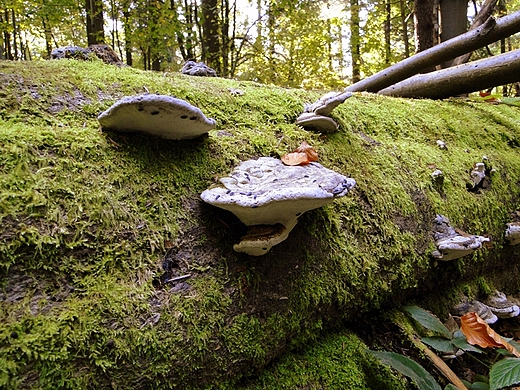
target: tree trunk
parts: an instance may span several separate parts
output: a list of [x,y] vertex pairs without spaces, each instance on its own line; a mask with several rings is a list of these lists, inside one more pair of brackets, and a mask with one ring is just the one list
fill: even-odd
[[390,0],[385,0],[385,20],[384,25],[385,47],[385,66],[389,66],[391,63],[391,5]]
[[214,69],[220,74],[221,70],[220,58],[219,23],[217,0],[202,0],[200,7],[202,15],[202,35],[201,39],[202,47],[202,60],[206,62],[207,65]]
[[87,40],[89,46],[95,44],[104,43],[104,26],[103,9],[103,5],[101,0],[86,0],[85,4],[86,14],[86,18]]
[[425,98],[438,99],[473,92],[506,84],[520,81],[520,49],[507,53],[477,61],[421,75],[417,75],[377,92],[382,95],[397,96],[411,98]]
[[406,11],[406,5],[405,0],[401,0],[399,1],[400,7],[400,14],[401,22],[402,34],[402,38],[404,46],[405,53],[404,54],[407,59],[410,55],[409,43],[408,34],[408,27]]
[[[473,30],[481,26],[491,16],[496,6],[497,0],[485,0],[481,7],[480,11],[476,16],[469,30]],[[470,52],[458,57],[452,61],[451,66],[456,66],[468,62],[471,56],[472,52]]]
[[358,83],[361,77],[360,74],[360,11],[359,0],[350,0],[350,7],[351,17],[350,24],[351,34],[350,45],[352,64],[352,83]]
[[435,35],[434,10],[434,0],[415,0],[414,5],[414,17],[416,41],[416,53],[421,52],[432,47],[436,44]]
[[346,88],[346,90],[352,92],[361,91],[376,92],[414,75],[428,68],[484,46],[488,44],[499,40],[504,37],[507,37],[520,31],[520,10],[495,21],[492,17],[480,27],[434,47],[426,51],[419,53],[367,78]]
[[[442,43],[464,33],[467,31],[467,14],[468,0],[441,0],[440,3],[441,32],[440,37]],[[453,60],[443,62],[442,68],[446,68],[452,65]]]

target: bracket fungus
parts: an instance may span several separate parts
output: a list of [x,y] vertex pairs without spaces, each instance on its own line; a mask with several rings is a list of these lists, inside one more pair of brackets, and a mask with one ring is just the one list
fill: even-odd
[[454,315],[461,317],[467,313],[474,312],[488,324],[492,324],[498,321],[498,317],[494,314],[490,307],[483,303],[479,301],[474,300],[469,302],[465,301],[455,306],[452,311]]
[[309,104],[305,106],[304,111],[296,120],[295,124],[299,125],[306,129],[328,133],[336,131],[338,127],[337,123],[331,118],[327,116],[332,112],[332,110],[344,102],[344,101],[352,96],[351,92],[344,91],[342,92],[331,92],[326,94],[313,104]]
[[435,219],[434,236],[435,242],[437,249],[432,254],[433,257],[439,260],[446,261],[453,260],[467,255],[472,253],[476,250],[481,248],[484,242],[489,242],[490,239],[482,236],[474,235],[470,235],[463,233],[458,233],[450,224],[448,218],[438,214]]
[[499,291],[496,291],[488,297],[483,303],[489,307],[493,313],[499,318],[509,318],[518,316],[520,314],[520,310],[519,306],[514,303],[510,301],[504,293]]
[[311,162],[303,166],[285,166],[281,160],[269,157],[262,157],[256,160],[250,160],[240,163],[229,176],[220,179],[220,183],[202,192],[201,197],[204,202],[232,212],[246,225],[250,228],[239,244],[234,245],[234,250],[256,256],[263,255],[269,251],[271,247],[285,240],[296,224],[299,216],[305,212],[326,205],[335,199],[346,195],[356,184],[355,180],[330,170],[315,162]]
[[103,129],[124,132],[146,133],[163,138],[179,140],[195,138],[204,134],[215,127],[215,120],[209,119],[196,107],[183,100],[169,96],[153,94],[145,94],[136,96],[124,97],[98,116],[98,120]]
[[512,222],[507,224],[507,228],[505,234],[506,241],[507,241],[509,245],[516,245],[520,243],[520,222]]

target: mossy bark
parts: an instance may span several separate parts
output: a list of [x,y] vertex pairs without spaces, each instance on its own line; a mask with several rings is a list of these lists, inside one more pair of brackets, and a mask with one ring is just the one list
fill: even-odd
[[[99,62],[53,61],[28,63],[0,62],[0,196],[2,232],[0,236],[1,281],[0,338],[0,385],[16,388],[176,388],[234,387],[239,379],[254,374],[285,352],[319,340],[325,330],[373,311],[393,308],[408,300],[446,295],[446,299],[455,299],[455,286],[491,285],[506,291],[518,290],[518,250],[504,245],[503,228],[519,205],[520,161],[518,157],[520,112],[519,107],[460,101],[417,101],[358,94],[332,112],[340,131],[324,136],[308,132],[292,124],[306,102],[313,102],[321,94],[221,79],[158,74],[104,65]],[[317,149],[322,165],[356,179],[357,187],[349,196],[303,215],[288,239],[258,259],[233,252],[232,246],[246,229],[233,215],[203,203],[198,195],[241,161],[262,156],[279,157],[305,140]],[[199,140],[169,141],[101,132],[95,117],[122,96],[142,93],[146,90],[185,99],[218,122],[217,129]],[[472,234],[490,235],[495,247],[453,262],[437,264],[431,260],[433,217],[439,213],[449,217],[453,225]],[[491,186],[477,193],[466,191],[470,170],[486,154],[489,169],[494,169]],[[355,353],[354,363],[362,372],[378,369],[377,363]],[[438,168],[446,178],[441,188],[432,181],[431,171]],[[240,88],[245,95],[232,97],[227,88]],[[319,356],[328,345],[326,341],[312,350]],[[444,139],[449,149],[438,149],[436,139]],[[167,280],[189,274],[190,278],[171,283]],[[315,377],[300,386],[315,384]]]

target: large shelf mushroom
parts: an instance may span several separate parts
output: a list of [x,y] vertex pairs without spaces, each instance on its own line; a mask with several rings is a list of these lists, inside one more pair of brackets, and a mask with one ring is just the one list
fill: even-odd
[[324,206],[335,199],[346,195],[356,184],[355,180],[330,170],[315,162],[302,166],[286,166],[280,160],[269,157],[262,157],[256,160],[250,160],[243,162],[227,177],[220,179],[220,183],[204,191],[201,195],[202,200],[212,205],[232,212],[246,225],[250,227],[249,231],[233,249],[255,256],[264,255],[275,245],[285,240],[296,224],[299,216],[307,211]]
[[146,133],[163,138],[177,140],[195,138],[206,133],[215,127],[215,120],[206,117],[201,110],[185,101],[171,96],[152,94],[145,94],[136,96],[124,97],[98,116],[98,120],[103,129],[124,132],[131,132]]

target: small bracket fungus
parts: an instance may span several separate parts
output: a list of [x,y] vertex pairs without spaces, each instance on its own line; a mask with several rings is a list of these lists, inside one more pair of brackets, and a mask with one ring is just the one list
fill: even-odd
[[519,306],[512,302],[508,300],[507,296],[503,293],[499,291],[495,291],[494,293],[487,298],[484,302],[498,318],[509,318],[518,316],[520,314],[520,310]]
[[320,115],[313,113],[304,112],[297,118],[295,124],[301,126],[305,129],[307,129],[324,133],[330,133],[336,131],[338,127],[337,123],[331,118],[326,116]]
[[328,117],[332,110],[344,102],[344,101],[352,96],[351,92],[344,91],[342,92],[330,92],[323,96],[317,101],[315,103],[306,105],[302,114],[297,118],[296,123],[306,129],[327,133],[336,131],[338,127],[337,123],[331,118]]
[[186,62],[183,66],[181,70],[182,73],[187,75],[194,76],[217,77],[216,71],[208,66],[202,62],[196,62],[191,60]]
[[482,236],[461,234],[456,232],[454,228],[450,224],[448,218],[438,214],[435,219],[434,237],[437,250],[432,253],[433,257],[439,260],[446,261],[453,260],[467,255],[472,253],[476,250],[481,248],[483,243],[490,241],[490,239]]
[[516,245],[520,243],[520,222],[512,222],[507,224],[507,228],[505,234],[506,241],[507,241],[509,245]]
[[[321,207],[331,202],[335,199],[346,195],[355,185],[355,180],[344,176],[324,167],[320,163],[312,162],[303,166],[286,166],[280,160],[269,157],[262,157],[257,160],[250,160],[243,162],[227,177],[220,179],[220,184],[205,190],[201,195],[202,200],[212,205],[232,212],[246,225],[251,227],[247,234],[239,244],[235,245],[235,250],[257,256],[267,253],[271,247],[285,240],[297,222],[298,217],[306,211]],[[255,225],[272,225],[259,227]]]
[[341,104],[347,99],[354,95],[350,92],[344,91],[342,92],[331,92],[326,94],[314,103],[306,106],[305,108],[305,112],[310,113],[314,113],[318,115],[329,116],[333,109],[334,109]]
[[215,121],[206,117],[201,110],[183,100],[163,95],[147,94],[138,96],[126,97],[120,100],[98,116],[98,120],[103,129],[124,132],[131,132],[146,133],[168,139],[187,139],[194,138],[206,133],[215,127]]
[[446,143],[442,140],[437,140],[436,143],[439,148],[445,150],[447,150],[447,146]]
[[485,169],[485,164],[483,163],[476,163],[473,169],[470,174],[474,185],[474,187],[478,186],[485,177],[486,176]]
[[466,314],[470,312],[474,312],[488,324],[492,324],[498,321],[498,317],[493,313],[490,307],[483,303],[477,300],[469,302],[463,302],[455,306],[452,311],[454,315],[461,317]]

